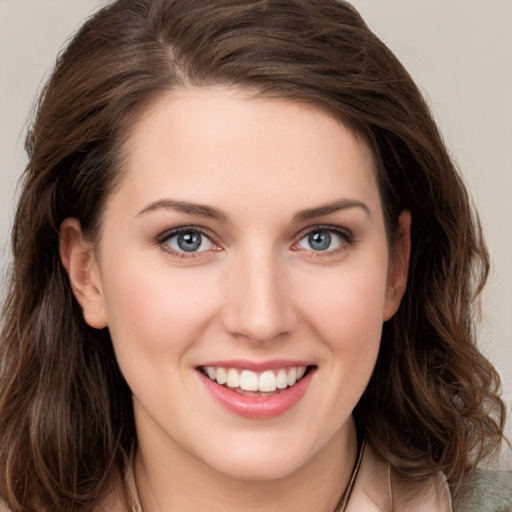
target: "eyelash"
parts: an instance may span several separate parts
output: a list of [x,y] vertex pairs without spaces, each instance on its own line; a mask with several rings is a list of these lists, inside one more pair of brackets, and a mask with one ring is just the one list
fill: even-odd
[[191,258],[189,259],[200,257],[205,251],[193,251],[195,252],[180,251],[170,247],[169,242],[172,238],[179,236],[180,234],[193,233],[197,233],[208,240],[211,244],[217,248],[216,250],[221,250],[219,246],[214,241],[211,233],[203,228],[196,226],[184,226],[172,229],[161,234],[157,239],[158,245],[165,251],[181,259]]
[[[297,240],[292,246],[292,250],[299,251],[303,250],[310,253],[311,257],[327,257],[335,255],[354,245],[356,242],[354,235],[350,230],[338,226],[328,225],[314,225],[316,226],[309,227],[305,229],[298,235]],[[299,247],[300,242],[315,232],[324,232],[338,236],[341,240],[339,246],[333,249],[320,250],[308,249],[303,249]]]
[[[305,251],[316,257],[328,256],[336,254],[355,244],[356,241],[351,231],[337,226],[327,225],[317,225],[306,228],[297,235],[296,240],[292,246],[292,251]],[[181,251],[170,247],[169,242],[173,238],[185,233],[196,233],[207,239],[218,251],[223,250],[214,240],[211,233],[203,228],[196,226],[183,226],[166,231],[159,236],[156,241],[163,250],[181,259],[194,258],[198,258],[205,252],[209,252],[209,250],[197,251]],[[324,232],[338,236],[341,239],[340,246],[333,249],[319,250],[301,248],[299,245],[301,241],[315,232]],[[204,243],[203,239],[200,244]]]

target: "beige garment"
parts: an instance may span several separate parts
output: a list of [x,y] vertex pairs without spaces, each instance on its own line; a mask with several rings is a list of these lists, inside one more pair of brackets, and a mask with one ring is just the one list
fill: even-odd
[[429,481],[421,484],[400,484],[397,477],[393,473],[388,463],[377,454],[368,443],[365,450],[357,478],[345,512],[453,512],[452,502],[447,482],[442,473]]
[[[387,462],[376,454],[376,453],[368,443],[364,452],[352,494],[344,512],[453,512],[452,504],[448,486],[442,475],[424,484],[408,485],[406,489],[397,484]],[[139,501],[133,473],[133,467],[131,464],[125,477],[127,496],[129,503],[129,512],[143,512]]]

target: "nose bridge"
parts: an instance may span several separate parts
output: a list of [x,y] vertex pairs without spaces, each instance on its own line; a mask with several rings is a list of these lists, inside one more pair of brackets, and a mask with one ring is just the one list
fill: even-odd
[[228,294],[225,315],[225,325],[228,331],[235,335],[240,335],[253,341],[262,341],[271,340],[292,330],[295,322],[293,307],[286,284],[287,279],[283,260],[271,246],[266,248],[261,246],[246,248],[234,257],[229,271]]

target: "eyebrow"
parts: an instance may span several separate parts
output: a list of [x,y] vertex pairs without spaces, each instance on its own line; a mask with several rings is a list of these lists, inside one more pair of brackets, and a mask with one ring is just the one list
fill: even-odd
[[195,215],[203,217],[210,218],[222,221],[227,221],[228,218],[226,214],[220,210],[207,205],[178,200],[166,199],[153,202],[138,213],[137,216],[162,208],[167,209],[173,209],[179,212],[191,215]]
[[299,222],[304,221],[323,216],[343,210],[354,208],[361,208],[371,219],[371,213],[369,207],[364,203],[358,200],[352,199],[341,199],[321,206],[309,209],[302,210],[295,214],[293,218],[294,221]]
[[[164,199],[153,202],[138,213],[137,216],[159,209],[173,209],[179,212],[190,215],[197,215],[203,217],[210,218],[226,222],[229,218],[222,210],[206,205],[185,201],[169,199]],[[293,218],[293,222],[301,222],[315,218],[331,214],[342,210],[354,208],[360,208],[366,213],[368,217],[371,217],[371,212],[367,205],[359,200],[351,199],[341,199],[321,206],[302,210],[295,214]]]

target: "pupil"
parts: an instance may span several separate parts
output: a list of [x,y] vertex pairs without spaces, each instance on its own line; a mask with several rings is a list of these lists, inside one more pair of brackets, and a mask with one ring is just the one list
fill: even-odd
[[191,252],[195,251],[200,248],[201,242],[201,234],[194,232],[186,232],[178,235],[177,242],[180,249],[186,252]]
[[315,250],[319,251],[323,251],[328,249],[331,243],[331,236],[328,232],[324,231],[317,231],[309,235],[309,242],[311,247]]

